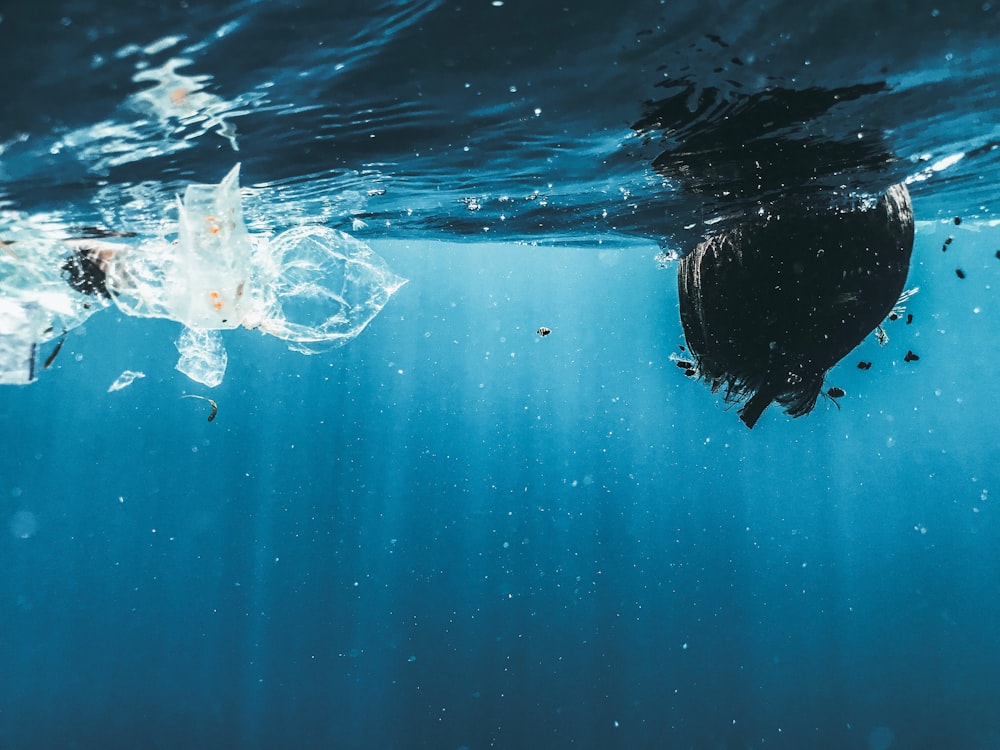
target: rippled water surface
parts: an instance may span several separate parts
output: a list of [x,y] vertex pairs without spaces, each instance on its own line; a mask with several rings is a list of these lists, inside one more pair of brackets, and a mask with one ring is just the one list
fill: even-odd
[[3,190],[10,209],[148,230],[156,208],[188,181],[216,182],[237,159],[254,190],[254,221],[268,229],[313,220],[364,227],[367,236],[483,237],[545,242],[609,242],[631,237],[660,240],[681,251],[714,220],[748,210],[777,194],[804,190],[879,191],[894,180],[909,179],[922,218],[954,213],[991,218],[990,177],[996,169],[995,49],[998,11],[989,3],[830,3],[820,9],[798,3],[669,3],[635,1],[627,3],[341,3],[335,10],[309,3],[158,4],[125,9],[114,4],[23,5],[5,11],[0,31],[9,86],[3,104]]

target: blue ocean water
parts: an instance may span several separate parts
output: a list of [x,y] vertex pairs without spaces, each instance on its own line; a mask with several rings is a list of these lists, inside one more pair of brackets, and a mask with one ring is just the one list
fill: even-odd
[[[0,118],[0,238],[89,227],[157,237],[174,198],[190,182],[216,183],[240,161],[247,226],[262,235],[309,223],[337,228],[367,242],[406,283],[346,346],[308,356],[254,330],[223,331],[229,359],[223,383],[210,390],[176,372],[178,324],[101,309],[68,333],[61,350],[33,384],[0,386],[0,570],[0,748],[937,748],[1000,746],[998,513],[997,258],[997,31],[1000,9],[988,3],[598,2],[97,3],[69,1],[0,7],[0,55],[7,77]],[[906,180],[918,222],[905,318],[886,323],[887,345],[869,338],[828,376],[846,395],[796,420],[773,406],[751,432],[711,390],[683,375],[675,262],[705,235],[781,195],[812,205],[834,194],[865,195]],[[145,373],[125,389],[107,390],[124,370]]]

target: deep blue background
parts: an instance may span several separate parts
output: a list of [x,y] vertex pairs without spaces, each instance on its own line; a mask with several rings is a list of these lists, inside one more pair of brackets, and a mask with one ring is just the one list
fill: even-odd
[[[329,355],[305,357],[253,332],[228,332],[230,363],[215,422],[207,423],[207,404],[178,396],[200,390],[173,369],[175,324],[99,314],[70,336],[52,371],[31,387],[0,390],[3,421],[0,616],[0,747],[71,747],[469,747],[867,747],[871,730],[888,725],[899,747],[984,747],[997,738],[998,590],[997,384],[992,372],[997,314],[989,287],[1000,282],[997,230],[921,225],[911,281],[924,287],[910,302],[914,324],[890,323],[887,348],[868,341],[857,354],[875,363],[863,373],[849,357],[829,378],[849,394],[797,421],[771,410],[752,433],[667,358],[680,342],[673,269],[657,270],[649,246],[608,251],[389,242],[376,247],[410,281],[359,339]],[[960,282],[938,248],[946,231],[969,262]],[[148,375],[116,394],[105,388],[126,367]],[[38,529],[23,540],[12,523],[18,510],[33,513]],[[908,348],[922,355],[916,364],[901,361]]]

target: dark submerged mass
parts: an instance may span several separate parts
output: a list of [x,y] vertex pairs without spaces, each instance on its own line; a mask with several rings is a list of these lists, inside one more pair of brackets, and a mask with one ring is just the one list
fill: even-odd
[[891,186],[874,206],[858,205],[819,211],[797,209],[776,211],[766,218],[742,224],[705,240],[679,262],[678,275],[681,319],[689,351],[697,363],[699,376],[709,382],[714,391],[724,387],[727,402],[743,402],[739,417],[751,429],[769,404],[777,402],[793,417],[803,416],[814,408],[828,370],[852,350],[889,314],[904,288],[914,237],[914,221],[909,194],[903,183]]
[[95,251],[84,248],[77,248],[66,260],[61,267],[67,282],[74,290],[84,294],[106,299],[110,299],[111,295],[107,287],[106,271],[104,265]]

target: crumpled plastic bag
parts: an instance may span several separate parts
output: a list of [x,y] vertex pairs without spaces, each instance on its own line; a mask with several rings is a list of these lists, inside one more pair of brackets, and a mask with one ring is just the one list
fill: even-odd
[[365,244],[344,232],[320,226],[303,226],[288,230],[258,246],[253,287],[253,313],[245,320],[245,325],[290,342],[290,348],[305,353],[314,353],[340,345],[356,337],[382,309],[389,299],[407,281],[391,271],[384,261]]
[[248,311],[246,288],[251,273],[252,245],[243,219],[238,180],[240,164],[236,164],[219,185],[189,185],[178,205],[178,234],[175,242],[157,241],[117,253],[111,262],[108,274],[108,285],[114,296],[115,304],[126,314],[143,317],[161,317],[175,320],[192,329],[230,329],[240,326]]

